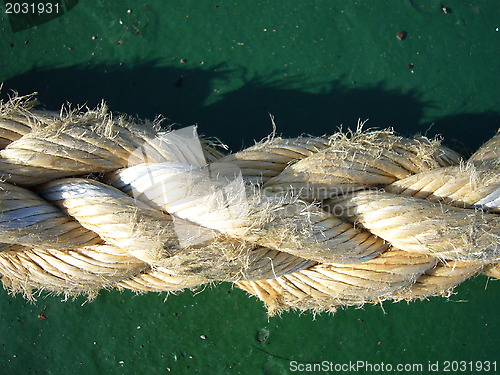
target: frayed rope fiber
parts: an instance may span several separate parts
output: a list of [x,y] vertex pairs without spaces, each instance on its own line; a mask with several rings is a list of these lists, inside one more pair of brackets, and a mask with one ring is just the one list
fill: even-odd
[[500,180],[500,132],[467,159],[427,137],[402,138],[390,130],[339,132],[330,136],[287,139],[273,136],[239,152],[227,154],[219,142],[198,137],[195,127],[162,131],[158,121],[150,123],[111,114],[104,104],[93,110],[63,108],[59,114],[35,110],[35,96],[14,96],[0,104],[0,272],[5,289],[32,299],[42,291],[74,296],[83,294],[93,298],[102,289],[116,288],[137,291],[175,292],[213,282],[230,282],[263,300],[270,314],[290,309],[334,312],[337,307],[392,300],[410,300],[449,295],[455,286],[477,273],[500,279]]

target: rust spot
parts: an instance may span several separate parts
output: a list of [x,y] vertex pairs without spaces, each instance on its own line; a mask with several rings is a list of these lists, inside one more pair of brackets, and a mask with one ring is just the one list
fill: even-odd
[[405,39],[407,35],[406,31],[398,31],[396,35],[399,40],[401,40]]

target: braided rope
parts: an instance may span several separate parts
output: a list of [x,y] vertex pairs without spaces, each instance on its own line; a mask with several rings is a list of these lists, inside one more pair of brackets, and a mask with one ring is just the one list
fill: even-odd
[[35,111],[34,96],[15,97],[0,106],[0,272],[5,289],[32,298],[35,291],[45,290],[70,296],[86,294],[93,298],[103,288],[130,289],[139,292],[174,292],[215,281],[229,281],[264,301],[270,314],[291,308],[335,311],[338,306],[393,300],[409,300],[450,293],[455,286],[477,273],[500,278],[500,180],[500,132],[466,160],[455,152],[426,137],[401,138],[389,130],[333,134],[328,137],[271,138],[239,152],[224,156],[214,145],[196,136],[195,128],[162,132],[157,124],[139,123],[124,116],[114,117],[103,104],[95,110],[64,110],[57,114]]

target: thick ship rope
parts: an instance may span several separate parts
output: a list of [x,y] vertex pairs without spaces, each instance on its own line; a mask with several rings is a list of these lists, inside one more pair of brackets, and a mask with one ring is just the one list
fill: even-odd
[[0,272],[5,289],[32,298],[42,290],[72,296],[83,294],[93,297],[102,289],[128,289],[138,292],[175,292],[213,282],[230,282],[263,300],[271,314],[288,309],[331,311],[343,306],[450,295],[454,287],[477,273],[500,279],[500,132],[467,159],[440,144],[438,139],[399,137],[392,130],[341,132],[329,136],[286,139],[271,137],[239,152],[225,155],[215,143],[198,137],[195,128],[162,131],[158,125],[111,114],[103,104],[96,109],[64,109],[55,114],[36,110],[34,96],[14,97],[0,105]]

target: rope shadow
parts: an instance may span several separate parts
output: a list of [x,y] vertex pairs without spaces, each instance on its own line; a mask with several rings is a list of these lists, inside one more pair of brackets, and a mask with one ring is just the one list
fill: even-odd
[[2,97],[6,97],[11,88],[23,94],[39,91],[39,100],[46,109],[59,109],[62,103],[83,104],[94,107],[104,99],[112,110],[150,119],[162,114],[171,122],[185,126],[196,124],[200,125],[200,133],[219,137],[235,151],[252,144],[252,140],[259,140],[272,133],[272,123],[269,114],[274,115],[278,133],[289,138],[304,133],[315,135],[331,134],[341,126],[345,129],[356,127],[358,119],[368,120],[367,127],[394,127],[399,134],[409,136],[419,132],[430,137],[441,133],[448,145],[459,146],[459,151],[469,152],[476,149],[496,131],[500,123],[500,113],[491,111],[486,113],[466,113],[446,116],[430,122],[423,121],[425,111],[434,105],[423,101],[417,91],[403,92],[387,88],[383,81],[374,86],[346,85],[339,81],[327,82],[312,86],[298,79],[293,80],[280,78],[277,73],[264,77],[246,79],[244,85],[230,92],[219,94],[214,93],[215,82],[226,82],[236,76],[245,77],[245,72],[230,70],[223,66],[213,67],[209,70],[198,68],[160,67],[157,61],[131,67],[122,66],[90,67],[72,67],[30,71],[5,82]]

